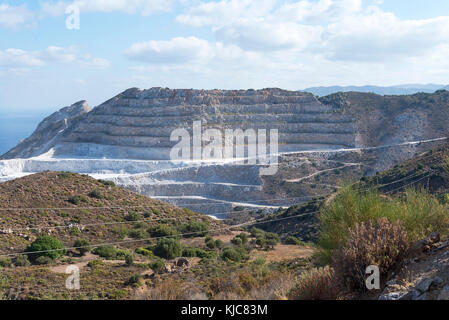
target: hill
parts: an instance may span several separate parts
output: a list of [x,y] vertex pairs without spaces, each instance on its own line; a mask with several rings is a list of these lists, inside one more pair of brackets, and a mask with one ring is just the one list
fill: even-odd
[[[257,239],[239,226],[229,227],[222,222],[194,212],[142,196],[103,180],[96,180],[88,176],[65,172],[43,172],[0,184],[0,213],[2,217],[0,227],[0,299],[219,299],[250,298],[279,299],[285,297],[296,274],[310,267],[311,248],[297,245],[280,244],[277,236],[257,230]],[[67,270],[80,269],[80,289],[75,290],[66,288]],[[246,226],[257,226],[259,222],[255,221]]]

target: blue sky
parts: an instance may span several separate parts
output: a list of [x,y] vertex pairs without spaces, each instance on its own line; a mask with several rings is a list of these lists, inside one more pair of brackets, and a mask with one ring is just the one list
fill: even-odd
[[[0,0],[0,115],[49,112],[83,99],[95,106],[130,87],[148,88],[153,86],[214,89],[279,87],[295,90],[317,85],[392,85],[404,83],[434,83],[449,84],[449,0],[365,0],[237,0],[202,1],[198,0],[140,0],[10,1]],[[65,8],[73,3],[80,9],[80,30],[67,30]]]

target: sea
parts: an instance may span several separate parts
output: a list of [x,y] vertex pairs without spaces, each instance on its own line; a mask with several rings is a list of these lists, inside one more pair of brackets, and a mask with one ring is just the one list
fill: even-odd
[[0,114],[0,155],[2,155],[14,147],[23,139],[27,138],[33,133],[37,126],[48,114],[38,113],[32,113],[24,114],[23,112],[19,114]]

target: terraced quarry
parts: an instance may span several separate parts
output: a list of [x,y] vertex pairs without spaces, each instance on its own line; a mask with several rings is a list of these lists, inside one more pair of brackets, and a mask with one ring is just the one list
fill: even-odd
[[[347,93],[318,98],[308,93],[275,89],[251,90],[177,90],[158,88],[144,90],[132,88],[92,109],[83,101],[61,110],[43,121],[34,134],[3,156],[0,162],[0,182],[32,173],[49,170],[85,173],[94,177],[113,181],[136,192],[219,217],[225,216],[236,207],[270,210],[304,201],[324,193],[332,192],[342,181],[356,179],[391,167],[397,163],[411,158],[418,152],[426,151],[442,141],[432,139],[446,136],[445,126],[438,124],[445,118],[449,99],[446,91],[425,95],[421,94],[399,98]],[[277,129],[279,134],[279,169],[273,177],[260,175],[261,164],[240,163],[235,157],[242,142],[236,139],[234,155],[216,159],[170,161],[170,151],[179,141],[171,141],[170,136],[175,129],[185,129],[193,137],[193,123],[200,121],[202,130],[215,129],[223,133],[227,130],[266,130]],[[256,142],[248,139],[242,143],[246,149]],[[202,146],[206,147],[210,143],[203,138]],[[386,146],[389,148],[374,150],[370,148]],[[267,153],[271,149],[267,140]]]

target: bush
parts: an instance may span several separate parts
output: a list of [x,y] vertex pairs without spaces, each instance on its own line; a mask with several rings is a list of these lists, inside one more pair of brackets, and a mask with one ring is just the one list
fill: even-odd
[[230,242],[237,246],[243,245],[247,243],[248,243],[248,235],[245,233],[240,233],[240,234],[234,237]]
[[335,284],[335,280],[334,271],[328,266],[326,267],[317,269],[317,268],[304,272],[300,277],[297,285],[291,289],[288,295],[289,299],[296,300],[334,300],[338,298],[339,292],[338,288]]
[[210,249],[215,249],[215,241],[213,239],[209,239],[206,243],[206,246]]
[[4,258],[0,258],[0,267],[4,267],[6,268],[11,266],[12,265],[12,261],[11,258],[7,257],[2,257]]
[[143,285],[143,279],[142,275],[138,274],[134,274],[136,275],[132,275],[128,281],[128,284],[133,286],[135,287],[139,287]]
[[131,212],[129,213],[123,218],[127,221],[133,222],[141,220],[142,218],[140,214],[136,212]]
[[218,248],[222,248],[223,246],[223,241],[219,239],[215,240],[215,247]]
[[209,227],[207,223],[197,221],[193,221],[188,223],[184,223],[180,228],[180,232],[187,235],[184,236],[189,237],[202,237],[206,235],[209,231]]
[[132,254],[128,254],[127,256],[126,254],[125,260],[125,264],[128,266],[132,266],[134,263],[134,258]]
[[440,202],[426,191],[407,190],[403,198],[384,199],[378,192],[371,190],[363,192],[358,191],[350,187],[342,189],[334,200],[330,205],[323,209],[320,215],[320,223],[321,229],[319,241],[319,245],[323,249],[322,256],[325,262],[330,263],[333,251],[344,245],[351,229],[357,224],[370,221],[376,221],[381,218],[387,218],[392,224],[399,220],[407,232],[408,240],[412,242],[425,238],[432,232],[438,232],[444,234],[447,230],[447,225],[449,222],[449,216],[447,213],[447,207]]
[[96,255],[108,260],[115,260],[117,257],[118,250],[112,246],[108,245],[104,246],[96,247],[92,252]]
[[386,277],[388,272],[394,269],[402,260],[408,247],[407,233],[400,223],[391,224],[386,218],[382,218],[375,222],[368,222],[356,224],[354,228],[350,230],[346,244],[333,256],[333,263],[337,280],[341,284],[343,288],[352,291],[364,292],[366,288],[365,281],[366,276],[365,272],[367,267],[371,265],[378,265],[381,276]]
[[297,238],[292,236],[290,236],[285,240],[285,244],[290,245],[298,245],[302,242]]
[[237,246],[241,246],[243,243],[241,238],[239,237],[234,237],[231,241],[231,243]]
[[101,180],[98,180],[99,182],[106,186],[114,187],[115,185],[116,184],[112,181],[108,181],[104,180],[99,179]]
[[149,264],[150,269],[151,269],[156,273],[160,272],[164,269],[165,265],[164,261],[161,259],[157,259],[153,261]]
[[257,228],[253,227],[250,231],[251,236],[255,238],[261,237],[265,237],[265,231],[262,230]]
[[73,246],[78,250],[81,255],[83,255],[90,251],[91,249],[89,240],[85,239],[78,239],[74,241],[74,245]]
[[46,265],[51,264],[55,261],[50,257],[48,256],[42,256],[38,257],[35,261],[36,264],[41,265]]
[[69,202],[75,205],[79,205],[82,202],[88,202],[88,199],[86,197],[80,196],[70,196],[68,199]]
[[36,261],[36,259],[42,256],[49,257],[52,261],[64,255],[65,251],[63,244],[57,239],[53,237],[49,236],[40,236],[30,245],[26,248],[25,252],[27,252],[28,256],[31,261]]
[[239,262],[245,259],[246,257],[246,251],[241,247],[234,248],[232,247],[228,247],[223,250],[221,257],[224,261],[228,261]]
[[18,267],[30,266],[30,263],[27,256],[25,255],[20,255],[18,256],[17,256],[14,262],[14,265]]
[[152,251],[146,248],[137,248],[135,251],[136,253],[147,257],[147,258],[151,258],[155,256],[154,255]]
[[130,237],[136,239],[145,239],[149,237],[148,233],[145,230],[141,229],[130,230],[129,235]]
[[182,248],[181,244],[178,239],[165,238],[160,240],[153,250],[154,254],[162,258],[169,259],[169,260],[181,256],[182,252]]
[[178,234],[177,230],[173,227],[169,225],[165,225],[161,224],[163,225],[158,225],[150,228],[149,227],[148,232],[151,236],[152,237],[164,237],[175,236]]
[[89,197],[97,199],[104,199],[104,196],[99,189],[95,189],[93,190],[89,193]]
[[280,242],[280,239],[278,235],[274,233],[265,233],[265,235],[266,245],[272,248]]

